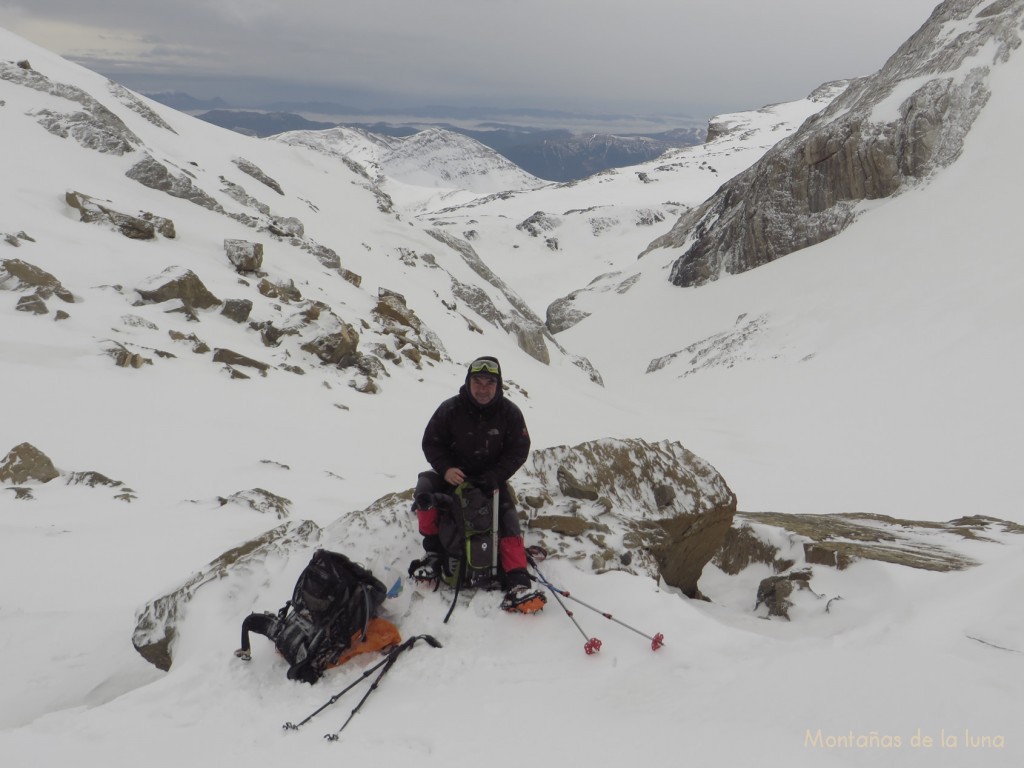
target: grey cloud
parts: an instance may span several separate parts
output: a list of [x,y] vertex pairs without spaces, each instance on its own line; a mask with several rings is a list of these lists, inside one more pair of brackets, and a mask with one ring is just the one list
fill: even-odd
[[[288,4],[273,0],[178,0],[174,4],[152,0],[35,0],[22,14],[111,30],[102,50],[74,50],[73,58],[96,69],[104,60],[120,70],[168,73],[176,68],[185,76],[259,77],[315,84],[326,89],[375,91],[423,103],[451,102],[563,107],[580,110],[685,110],[690,104],[716,104],[728,109],[755,108],[769,102],[799,98],[825,80],[870,74],[925,20],[935,4],[929,0],[776,0],[772,2],[669,0],[413,0],[292,0]],[[114,55],[118,39],[134,37],[137,56]]]

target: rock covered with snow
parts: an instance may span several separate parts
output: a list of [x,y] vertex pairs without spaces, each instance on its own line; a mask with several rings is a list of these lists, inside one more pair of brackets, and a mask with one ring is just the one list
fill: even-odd
[[871,561],[938,573],[959,571],[978,566],[980,562],[963,551],[965,542],[996,542],[1024,533],[1024,526],[1014,522],[981,515],[968,516],[945,522],[898,519],[879,514],[790,514],[770,512],[738,512],[721,548],[711,561],[714,567],[749,590],[751,608],[766,618],[792,619],[790,609],[829,609],[830,600],[841,599],[841,595],[826,595],[816,591],[815,578],[824,570],[844,571],[860,561]]
[[239,239],[229,238],[224,240],[224,246],[227,257],[238,272],[257,272],[262,266],[263,262],[264,248],[262,243]]
[[79,212],[80,220],[85,223],[104,222],[108,223],[125,236],[131,239],[148,240],[155,238],[157,233],[169,239],[174,239],[177,234],[172,220],[145,212],[135,215],[123,213],[113,209],[88,195],[75,191],[68,191],[65,197],[67,204]]
[[[691,596],[698,596],[697,582],[704,566],[721,546],[735,513],[736,499],[721,476],[710,465],[677,443],[606,439],[571,447],[563,446],[534,451],[527,464],[512,480],[527,543],[545,545],[551,556],[588,564],[593,571],[621,570],[653,576]],[[296,573],[314,545],[349,553],[356,559],[401,570],[420,553],[420,539],[411,510],[412,488],[384,496],[366,508],[345,514],[323,529],[308,521],[287,523],[227,552],[194,574],[180,587],[148,603],[139,611],[133,643],[143,656],[161,669],[170,668],[176,637],[186,630],[189,607],[202,586],[220,583],[219,597],[204,598],[208,602],[269,587],[270,573]],[[260,488],[219,499],[220,504],[241,504],[282,517],[288,513],[289,503]],[[292,584],[274,583],[273,593],[286,595]]]
[[322,531],[314,523],[305,521],[297,523],[287,523],[224,553],[189,577],[181,587],[149,603],[138,612],[132,642],[137,651],[158,669],[167,670],[171,668],[175,643],[179,636],[191,602],[199,590],[209,584],[224,580],[233,598],[243,602],[237,592],[247,593],[249,600],[255,599],[255,591],[267,588],[280,559],[295,550],[305,550],[319,540]]
[[512,480],[515,490],[529,511],[528,536],[537,536],[551,552],[575,559],[588,558],[594,570],[625,569],[659,578],[691,597],[698,594],[697,584],[704,566],[721,547],[736,510],[736,498],[723,478],[711,465],[676,442],[651,443],[638,439],[606,439],[572,446],[558,446],[533,451],[524,469]]
[[10,450],[0,463],[0,483],[12,486],[18,499],[29,500],[35,499],[30,488],[18,487],[25,484],[36,485],[44,485],[63,476],[66,485],[82,485],[90,488],[103,487],[115,490],[114,499],[129,502],[133,501],[136,497],[134,490],[121,481],[112,479],[103,473],[92,470],[63,472],[56,467],[48,455],[29,442],[23,442]]
[[75,299],[73,294],[63,286],[60,280],[50,273],[35,265],[19,259],[0,259],[0,289],[19,291],[33,290],[35,296],[42,300],[55,296],[66,303],[74,303]]
[[208,290],[199,277],[192,270],[178,266],[171,266],[159,274],[149,277],[135,289],[144,303],[160,303],[177,299],[181,301],[189,308],[206,309],[220,305],[222,302]]
[[946,0],[875,75],[855,81],[821,112],[807,120],[797,133],[780,142],[752,167],[728,182],[700,207],[683,215],[670,232],[652,242],[646,252],[659,248],[686,249],[671,268],[670,281],[679,286],[699,285],[715,279],[722,273],[740,273],[835,236],[855,219],[860,202],[893,196],[921,182],[959,157],[965,136],[990,96],[986,81],[990,69],[1006,62],[1019,46],[1024,2],[981,0]]
[[305,146],[325,154],[337,156],[371,169],[374,175],[381,174],[405,183],[419,186],[465,190],[482,194],[538,188],[548,183],[527,173],[493,150],[467,136],[438,128],[431,128],[406,137],[386,137],[355,128],[338,127],[324,131],[296,131],[279,134],[272,139],[288,144]]

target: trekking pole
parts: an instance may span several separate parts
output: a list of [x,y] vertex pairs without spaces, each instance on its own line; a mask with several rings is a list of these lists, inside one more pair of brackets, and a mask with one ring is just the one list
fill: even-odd
[[380,668],[385,667],[371,688],[372,691],[379,683],[382,676],[394,663],[400,653],[412,647],[416,641],[422,639],[435,648],[442,648],[441,644],[433,637],[429,635],[419,635],[411,638],[404,643],[392,649],[388,652],[386,657],[363,672],[360,677],[332,697],[324,704],[298,723],[287,722],[282,727],[286,730],[297,730],[310,721],[320,713],[335,703],[345,694]]
[[558,588],[551,584],[538,569],[535,562],[530,562],[541,584],[549,588],[556,596],[560,595],[571,600],[636,633],[651,641],[651,649],[655,651],[664,646],[664,635],[660,633],[649,635],[615,617],[610,613],[601,610],[573,596],[569,591]]
[[550,589],[554,597],[570,619],[585,639],[584,650],[587,655],[591,655],[600,651],[602,644],[598,638],[594,637],[589,637],[579,624],[571,610],[570,611],[561,598],[559,591],[542,579],[542,583]]
[[539,582],[550,590],[558,603],[585,639],[584,651],[588,656],[600,651],[602,644],[598,638],[588,636],[576,619],[573,612],[567,607],[561,597],[561,593],[543,577],[537,566],[537,560],[546,558],[546,553],[542,548],[532,547],[527,550],[527,561],[537,574]]
[[499,489],[495,487],[492,494],[492,568],[491,573],[496,580],[499,576],[498,563],[498,541],[499,535],[498,531],[499,525]]

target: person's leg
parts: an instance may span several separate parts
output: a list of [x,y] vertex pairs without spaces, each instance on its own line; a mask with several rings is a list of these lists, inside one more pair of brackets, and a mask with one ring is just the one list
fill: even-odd
[[424,550],[428,553],[440,554],[443,550],[439,538],[439,515],[437,507],[434,501],[434,494],[446,489],[447,485],[441,476],[431,470],[419,473],[414,493],[414,509],[416,513],[419,532],[423,538]]
[[530,580],[527,571],[527,560],[522,532],[515,506],[506,485],[499,492],[499,561],[506,588],[514,586],[530,586]]
[[421,559],[412,561],[408,571],[411,578],[420,583],[438,585],[442,570],[443,547],[439,535],[439,514],[434,496],[441,490],[447,489],[447,485],[437,473],[431,470],[419,473],[414,491],[413,510],[416,514],[419,533],[421,534],[425,556]]

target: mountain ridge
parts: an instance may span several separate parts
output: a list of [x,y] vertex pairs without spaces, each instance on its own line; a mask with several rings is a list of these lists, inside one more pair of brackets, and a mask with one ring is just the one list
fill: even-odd
[[286,131],[307,130],[327,130],[339,127],[372,132],[395,137],[402,137],[423,131],[440,129],[467,136],[494,150],[526,172],[548,181],[563,182],[575,180],[612,168],[630,165],[656,158],[669,149],[700,144],[707,132],[704,128],[696,126],[679,127],[667,126],[645,132],[629,131],[603,134],[596,129],[586,132],[557,127],[539,127],[478,121],[471,127],[458,125],[446,119],[454,115],[441,113],[437,115],[441,122],[422,123],[353,122],[313,120],[295,112],[238,110],[221,108],[196,115],[202,120],[252,136],[269,137]]

